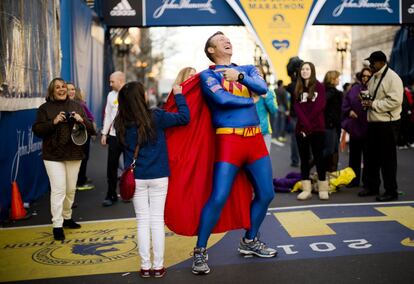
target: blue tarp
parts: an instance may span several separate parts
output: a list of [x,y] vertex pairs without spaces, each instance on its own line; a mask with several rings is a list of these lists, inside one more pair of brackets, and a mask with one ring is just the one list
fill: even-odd
[[[21,87],[12,89],[24,90],[24,96],[19,95],[11,98],[18,101],[36,96],[42,96],[38,99],[43,103],[48,83],[54,77],[62,77],[68,81],[72,81],[85,92],[87,104],[95,117],[97,124],[101,125],[104,91],[103,74],[104,32],[102,27],[97,23],[93,23],[93,13],[82,0],[60,0],[60,17],[53,12],[53,7],[59,7],[59,0],[36,0],[30,5],[17,0],[0,1],[0,12],[7,11],[7,15],[13,20],[7,26],[5,16],[0,18],[1,25],[0,30],[0,58],[4,68],[0,68],[1,95],[7,94],[10,98],[9,91],[3,86],[14,86],[22,81]],[[41,140],[34,136],[31,130],[37,112],[36,105],[31,105],[31,109],[19,111],[0,112],[0,132],[2,136],[0,140],[0,219],[7,218],[10,203],[11,181],[16,179],[25,202],[32,202],[48,191],[48,180],[40,154],[41,146]],[[54,67],[59,66],[59,55],[54,59],[55,54],[60,54],[59,45],[59,35],[62,58],[60,75],[59,69]],[[6,67],[17,62],[20,69]],[[6,30],[10,26],[15,26],[21,29]],[[21,35],[15,33],[21,30]]]
[[397,72],[402,79],[405,86],[414,79],[414,32],[410,32],[409,27],[402,27],[396,34],[390,59],[390,67]]
[[24,202],[32,202],[48,191],[48,180],[41,157],[41,140],[33,135],[31,128],[36,116],[37,108],[44,100],[48,85],[52,78],[59,75],[60,70],[59,41],[59,0],[41,0],[25,1],[4,0],[0,2],[0,97],[2,103],[0,107],[0,131],[1,135],[0,144],[0,219],[8,218],[11,192],[11,182],[16,180]]
[[36,115],[37,109],[26,110],[11,112],[1,112],[0,129],[0,133],[2,133],[2,137],[0,145],[0,182],[1,186],[0,195],[0,209],[2,207],[0,219],[6,219],[8,214],[8,209],[10,206],[11,186],[11,182],[16,180],[18,185],[24,202],[31,202],[37,199],[45,193],[49,187],[49,181],[47,177],[43,161],[40,156],[41,152],[41,140],[34,135],[31,128]]
[[[93,22],[93,12],[82,0],[61,0],[61,29],[62,63],[62,78],[73,83],[85,92],[87,105],[93,114],[99,127],[102,123],[102,110],[104,102],[103,61],[103,28]],[[92,37],[92,28],[95,24],[97,30],[102,29],[102,38]]]

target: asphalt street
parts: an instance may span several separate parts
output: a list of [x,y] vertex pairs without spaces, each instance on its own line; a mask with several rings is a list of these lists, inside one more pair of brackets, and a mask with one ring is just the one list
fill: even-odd
[[[334,283],[414,283],[413,265],[414,261],[414,228],[409,227],[414,223],[414,215],[402,216],[393,211],[403,208],[413,211],[414,203],[414,149],[398,150],[398,181],[400,194],[397,202],[389,203],[376,203],[374,197],[357,197],[360,188],[341,188],[326,201],[320,201],[315,193],[312,199],[305,201],[297,201],[295,193],[277,193],[269,208],[269,212],[263,226],[262,234],[267,243],[278,247],[279,256],[272,260],[245,259],[237,255],[235,251],[241,232],[230,232],[210,249],[210,263],[213,272],[208,276],[200,277],[191,274],[191,256],[186,252],[183,260],[168,268],[166,276],[162,279],[144,279],[149,282],[160,281],[167,283],[191,283],[196,281],[202,283]],[[98,139],[92,144],[88,171],[88,176],[97,187],[93,190],[78,192],[76,196],[77,208],[74,209],[73,218],[81,222],[101,220],[121,220],[127,218],[134,218],[132,203],[117,202],[113,207],[105,207],[101,205],[106,193],[106,148],[100,145]],[[128,273],[108,273],[101,271],[95,274],[79,276],[75,273],[59,278],[47,278],[24,281],[20,283],[131,283],[145,281],[138,276],[137,271]],[[304,228],[295,238],[289,228],[290,216],[292,212],[308,214],[309,210],[321,220],[334,229],[335,233],[305,234]],[[30,211],[33,215],[31,219],[5,224],[6,229],[50,224],[49,197],[45,196],[31,205]],[[300,170],[290,167],[290,152],[288,144],[282,147],[273,144],[271,152],[274,177],[284,177],[287,173]],[[389,217],[392,222],[378,222],[387,219],[363,220],[377,215],[379,210]],[[347,151],[340,155],[339,168],[347,167]],[[398,236],[395,228],[375,224],[388,224],[395,227],[395,223],[406,224]],[[402,246],[400,240],[404,236],[409,244]],[[349,222],[350,226],[331,224]],[[351,218],[346,220],[337,221],[343,217]],[[392,208],[390,213],[382,208]],[[387,244],[391,242],[396,242],[391,247]],[[307,226],[301,223],[293,226]],[[320,253],[328,250],[330,254]]]

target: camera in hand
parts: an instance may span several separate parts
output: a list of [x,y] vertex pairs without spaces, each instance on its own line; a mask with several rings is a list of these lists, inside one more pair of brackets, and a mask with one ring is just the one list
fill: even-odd
[[[360,95],[361,101],[373,101],[373,97],[370,95],[368,90],[361,90]],[[369,108],[367,107],[362,108],[365,110],[366,110]]]
[[365,100],[372,101],[373,99],[374,98],[370,95],[368,90],[362,90],[360,93],[361,100]]
[[72,112],[66,112],[65,115],[66,121],[70,123],[74,123],[76,121],[74,117]]

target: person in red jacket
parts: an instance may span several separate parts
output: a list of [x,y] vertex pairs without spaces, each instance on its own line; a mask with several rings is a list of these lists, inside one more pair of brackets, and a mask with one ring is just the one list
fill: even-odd
[[302,191],[297,198],[300,200],[310,199],[312,196],[311,191],[312,189],[309,177],[311,165],[310,162],[311,157],[310,150],[312,151],[313,159],[317,168],[318,178],[318,184],[319,198],[323,200],[329,199],[329,187],[325,172],[326,168],[323,156],[325,125],[324,113],[326,102],[324,86],[316,79],[315,65],[310,62],[303,62],[300,68],[300,73],[296,85],[294,95],[294,109],[298,119],[296,126],[296,135],[301,163]]

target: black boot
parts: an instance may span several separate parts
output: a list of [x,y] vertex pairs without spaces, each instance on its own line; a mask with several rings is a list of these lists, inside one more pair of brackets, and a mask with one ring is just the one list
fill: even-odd
[[379,196],[376,197],[376,200],[380,202],[386,202],[396,200],[398,199],[398,193],[391,193],[385,192],[383,195]]
[[58,228],[53,228],[53,233],[55,241],[56,240],[64,240],[65,238],[64,231],[62,227],[56,227]]
[[72,229],[76,229],[81,228],[81,225],[77,223],[72,219],[67,219],[69,220],[64,220],[63,225],[63,227],[66,227]]
[[378,195],[379,193],[379,189],[378,191],[376,190],[371,190],[366,188],[364,189],[358,193],[358,196],[362,197],[371,196]]

